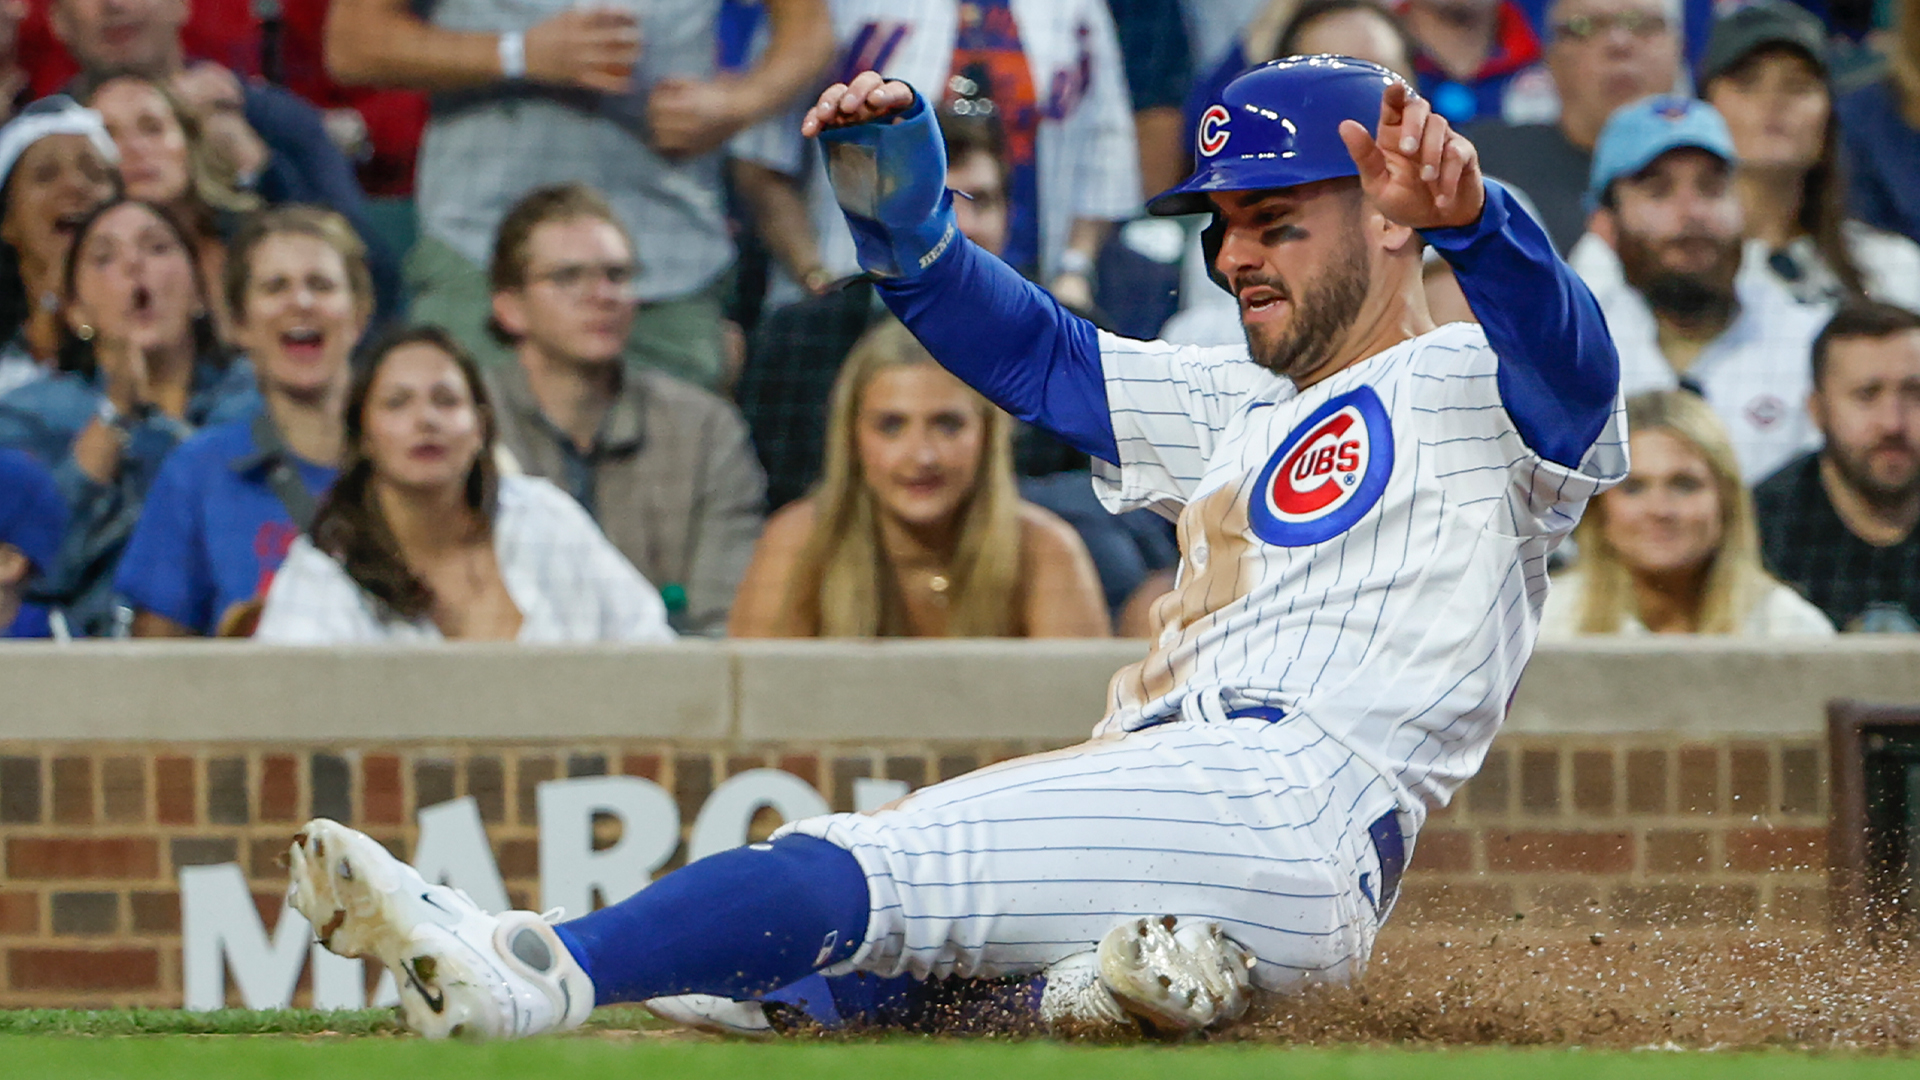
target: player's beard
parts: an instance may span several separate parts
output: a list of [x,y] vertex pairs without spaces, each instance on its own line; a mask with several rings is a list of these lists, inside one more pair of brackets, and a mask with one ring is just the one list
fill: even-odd
[[[1663,241],[1650,241],[1638,235],[1622,231],[1617,234],[1617,250],[1626,282],[1642,295],[1654,311],[1680,323],[1726,323],[1730,318],[1736,303],[1734,283],[1743,252],[1738,238],[1722,239],[1695,233]],[[1714,258],[1707,268],[1697,271],[1672,270],[1661,258],[1663,248],[1684,244],[1712,245]]]
[[1252,286],[1268,286],[1293,305],[1291,316],[1277,337],[1269,339],[1253,327],[1242,324],[1251,357],[1256,363],[1296,382],[1314,373],[1334,358],[1333,351],[1357,318],[1368,294],[1371,276],[1366,252],[1357,229],[1351,229],[1323,277],[1296,297],[1281,278],[1249,275],[1235,279],[1236,293]]

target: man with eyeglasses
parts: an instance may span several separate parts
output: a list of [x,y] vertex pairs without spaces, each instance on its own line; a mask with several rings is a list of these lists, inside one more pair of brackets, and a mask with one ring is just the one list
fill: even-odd
[[720,633],[760,531],[766,481],[735,407],[705,390],[658,372],[624,366],[621,357],[636,314],[638,268],[631,240],[606,199],[578,184],[535,189],[510,209],[500,225],[490,268],[493,316],[488,329],[518,360],[490,372],[500,442],[528,473],[547,478],[570,492],[593,516],[611,541],[662,592],[674,630],[684,634]]
[[1585,231],[1587,214],[1583,201],[1595,142],[1607,118],[1620,106],[1647,96],[1675,90],[1681,74],[1681,33],[1674,0],[1561,0],[1549,9],[1546,62],[1560,100],[1559,117],[1553,122],[1523,123],[1489,120],[1465,129],[1480,150],[1485,173],[1522,190],[1532,201],[1556,247],[1564,257]]

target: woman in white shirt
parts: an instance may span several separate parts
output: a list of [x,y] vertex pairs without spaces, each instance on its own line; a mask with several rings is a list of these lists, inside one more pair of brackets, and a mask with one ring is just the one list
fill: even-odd
[[1595,634],[1638,636],[1653,633],[1715,634],[1762,638],[1834,636],[1835,628],[1818,609],[1765,572],[1761,564],[1752,501],[1740,478],[1732,448],[1718,418],[1698,396],[1684,391],[1660,391],[1635,396],[1627,401],[1631,470],[1625,481],[1593,501],[1578,529],[1579,562],[1575,569],[1556,577],[1545,608],[1540,638],[1550,640]]
[[349,395],[346,419],[347,454],[342,471],[308,534],[297,541],[273,581],[255,638],[269,643],[318,644],[383,641],[512,640],[528,643],[673,640],[660,595],[609,542],[581,506],[543,479],[499,475],[494,465],[492,419],[484,385],[472,359],[439,327],[419,327],[389,336],[370,351]]

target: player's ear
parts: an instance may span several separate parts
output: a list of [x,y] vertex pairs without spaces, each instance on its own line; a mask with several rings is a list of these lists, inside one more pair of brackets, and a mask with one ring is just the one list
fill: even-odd
[[1369,206],[1366,212],[1365,231],[1370,244],[1385,253],[1395,255],[1410,251],[1419,254],[1420,238],[1416,229],[1394,223],[1378,210]]

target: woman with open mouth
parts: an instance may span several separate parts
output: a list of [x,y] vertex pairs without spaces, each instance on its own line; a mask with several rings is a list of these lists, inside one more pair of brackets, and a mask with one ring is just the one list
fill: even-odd
[[70,531],[45,591],[69,633],[115,637],[125,626],[112,586],[114,574],[165,457],[199,427],[235,415],[254,399],[250,367],[233,361],[212,328],[207,290],[197,271],[188,234],[164,208],[137,200],[116,199],[94,209],[77,222],[60,292],[59,370],[0,397],[0,444],[25,449],[53,467],[70,507]]
[[343,452],[351,356],[376,307],[364,246],[346,219],[317,207],[289,206],[268,210],[251,219],[232,241],[225,292],[239,341],[249,356],[260,393],[243,415],[200,432],[167,461],[119,570],[117,588],[132,611],[134,636],[249,636],[271,580],[297,535],[312,523],[316,507],[332,486]]
[[59,342],[59,296],[75,228],[90,210],[115,196],[117,151],[98,114],[61,95],[36,102],[0,130],[0,344],[0,397],[54,370]]

